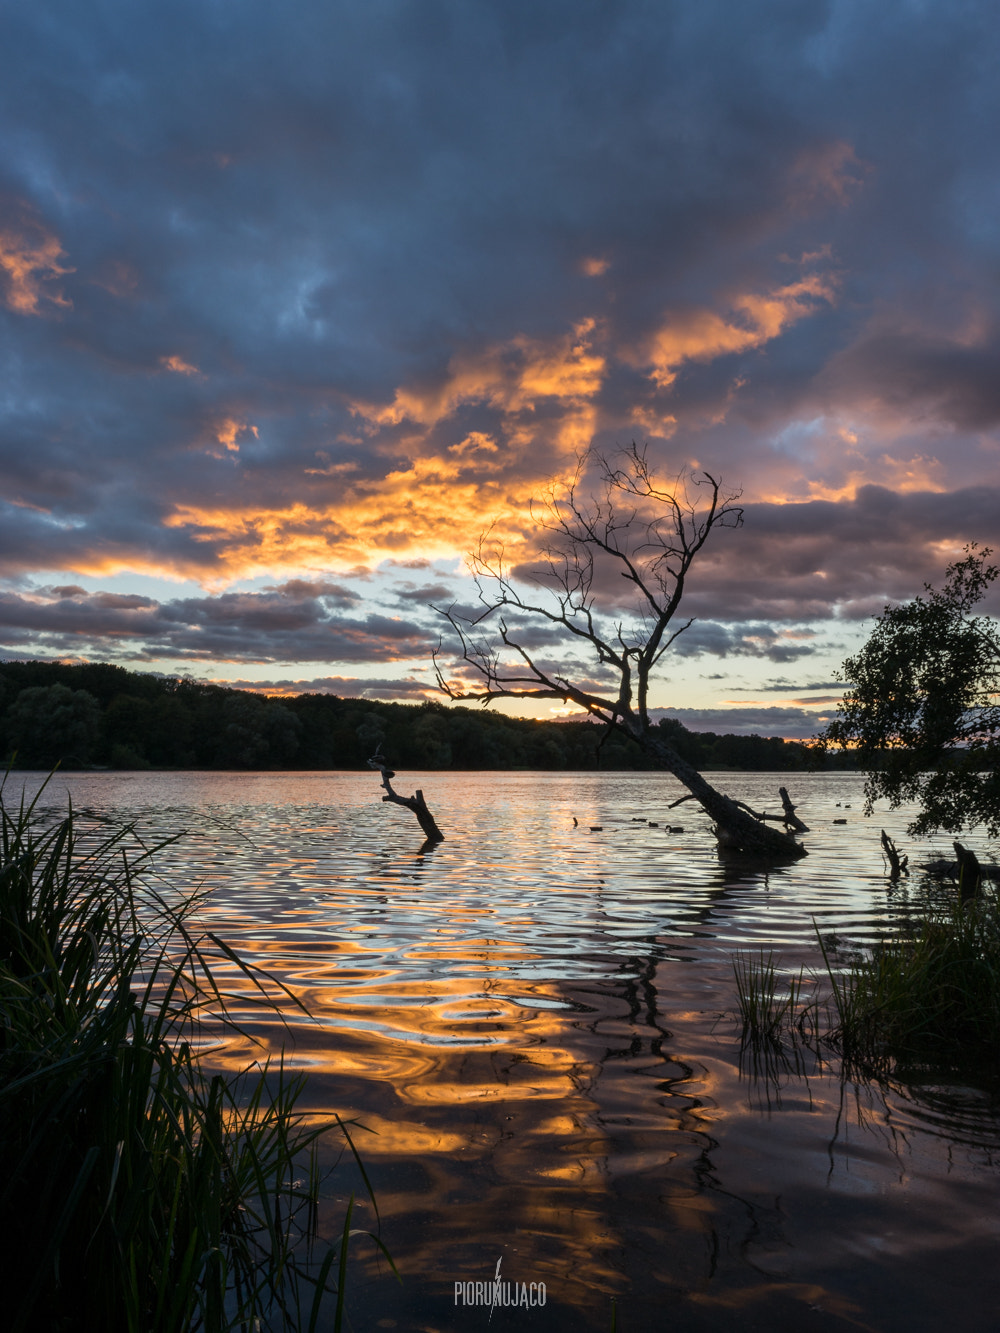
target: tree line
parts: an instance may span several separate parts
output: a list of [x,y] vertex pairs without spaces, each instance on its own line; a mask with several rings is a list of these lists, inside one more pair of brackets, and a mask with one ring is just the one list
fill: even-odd
[[[640,770],[657,766],[634,742],[591,722],[539,721],[513,718],[487,710],[436,703],[388,703],[312,693],[280,698],[200,682],[133,671],[117,665],[0,661],[0,754],[19,768],[48,769],[58,763],[65,768],[358,769],[379,749],[394,767],[410,769]],[[695,768],[785,772],[815,766],[817,754],[807,745],[775,738],[691,732],[673,718],[658,723],[665,739]]]

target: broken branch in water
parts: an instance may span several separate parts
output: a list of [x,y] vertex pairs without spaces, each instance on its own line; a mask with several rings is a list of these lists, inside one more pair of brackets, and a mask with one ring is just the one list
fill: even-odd
[[908,875],[908,856],[900,854],[893,840],[887,835],[886,830],[881,830],[881,843],[884,853],[890,864],[890,878],[894,880],[900,878],[901,875]]
[[733,802],[759,821],[769,821],[783,824],[785,828],[797,832],[806,832],[810,831],[808,826],[795,815],[796,806],[791,802],[786,788],[780,786],[779,791],[784,809],[783,813],[779,815],[755,811],[752,807],[741,801]]
[[963,903],[979,896],[982,875],[980,863],[974,852],[957,841],[953,841],[953,847],[957,856],[958,876],[958,882],[960,899]]
[[[918,868],[935,877],[949,877],[958,881],[961,869],[959,862],[938,859],[933,861],[917,863]],[[1000,866],[988,863],[978,863],[980,880],[989,880],[995,882],[1000,882]]]
[[[792,803],[785,787],[778,787],[784,811],[783,815],[774,815],[757,811],[742,801],[734,800],[733,804],[745,811],[759,821],[769,821],[783,823],[787,829],[797,832],[809,832],[809,827],[795,815],[796,806]],[[670,810],[691,799],[696,799],[693,793],[689,793],[668,804],[666,808]]]
[[784,822],[786,827],[796,832],[809,832],[809,827],[796,816],[795,811],[797,807],[792,803],[786,788],[781,786],[779,792],[784,811]]
[[417,789],[414,797],[405,797],[395,793],[390,780],[396,776],[395,772],[387,767],[380,752],[366,761],[369,768],[380,772],[385,793],[382,798],[382,802],[390,802],[403,806],[414,813],[429,843],[440,843],[444,838],[426,804],[421,790]]

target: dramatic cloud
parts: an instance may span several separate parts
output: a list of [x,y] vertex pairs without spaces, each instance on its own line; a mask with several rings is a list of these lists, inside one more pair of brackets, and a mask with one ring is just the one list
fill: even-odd
[[425,626],[382,614],[344,615],[339,608],[353,605],[358,599],[333,585],[313,585],[297,581],[263,593],[228,593],[213,597],[177,599],[161,603],[144,596],[101,593],[88,594],[77,588],[42,589],[30,594],[0,593],[0,643],[9,655],[30,644],[63,655],[109,657],[131,662],[156,661],[166,658],[225,663],[272,663],[282,661],[386,662],[428,656],[438,640]]
[[777,630],[766,624],[725,625],[709,621],[694,623],[675,644],[675,652],[680,658],[706,654],[719,657],[736,656],[762,657],[778,663],[788,662],[812,652],[813,648],[808,644],[789,642],[789,632]]
[[[824,0],[611,5],[593,0],[382,3],[306,0],[289,10],[259,1],[28,5],[8,6],[0,64],[0,357],[0,648],[7,653],[104,657],[162,668],[194,662],[220,677],[239,661],[274,683],[273,663],[302,664],[280,679],[342,680],[344,694],[424,681],[439,628],[430,606],[471,599],[460,562],[489,521],[516,550],[538,538],[529,503],[550,479],[571,476],[579,451],[644,440],[665,477],[700,466],[743,492],[744,528],[715,536],[691,581],[673,689],[694,706],[755,682],[769,662],[828,677],[870,614],[936,580],[969,540],[1000,546],[1000,291],[996,284],[1000,23],[994,5]],[[612,614],[621,592],[599,590]]]

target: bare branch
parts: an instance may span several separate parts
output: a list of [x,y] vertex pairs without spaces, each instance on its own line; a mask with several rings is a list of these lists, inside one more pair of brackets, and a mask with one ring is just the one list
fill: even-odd
[[[471,681],[446,677],[438,651],[433,655],[437,684],[451,699],[490,703],[499,698],[556,699],[575,705],[629,737],[678,776],[715,820],[722,839],[741,845],[767,848],[771,854],[798,855],[802,850],[791,838],[763,826],[764,816],[746,810],[714,790],[653,730],[648,711],[652,674],[693,618],[673,627],[692,566],[715,527],[739,527],[743,518],[738,492],[726,493],[713,474],[679,475],[669,486],[656,482],[645,451],[634,444],[614,462],[595,451],[582,456],[568,485],[553,487],[530,510],[543,539],[533,563],[513,568],[495,526],[486,531],[469,559],[481,610],[465,614],[456,606],[436,609],[448,622],[459,646],[458,663]],[[532,646],[526,629],[534,624],[559,631],[565,647],[586,645],[600,678],[611,673],[618,688],[601,694],[573,683],[558,657],[544,663]],[[621,616],[620,578],[631,587],[632,617]],[[596,469],[597,487],[586,492],[584,479]]]

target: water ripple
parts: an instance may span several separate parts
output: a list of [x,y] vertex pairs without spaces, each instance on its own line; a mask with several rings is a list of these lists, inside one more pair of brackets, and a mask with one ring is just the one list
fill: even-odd
[[[905,843],[906,810],[864,820],[859,777],[850,774],[720,775],[718,784],[755,807],[777,808],[777,784],[787,782],[808,825],[806,859],[769,872],[720,860],[707,820],[689,805],[664,817],[681,788],[663,774],[428,774],[417,777],[447,838],[428,851],[409,812],[382,805],[373,774],[147,774],[58,775],[41,800],[61,815],[67,789],[86,822],[133,821],[146,842],[178,837],[156,855],[158,882],[170,892],[206,889],[201,921],[290,987],[312,1015],[289,1011],[285,1027],[254,1005],[243,975],[229,963],[219,970],[248,1034],[212,1056],[233,1067],[286,1044],[291,1062],[308,1071],[312,1110],[359,1116],[371,1132],[362,1143],[406,1296],[360,1287],[355,1328],[449,1328],[450,1283],[489,1277],[497,1263],[550,1284],[547,1333],[608,1328],[611,1293],[632,1301],[631,1327],[738,1327],[748,1309],[760,1327],[812,1327],[813,1309],[847,1312],[856,1326],[906,1330],[953,1322],[973,1331],[984,1304],[949,1285],[955,1252],[995,1255],[1000,1122],[993,1096],[925,1073],[879,1085],[849,1086],[823,1061],[747,1066],[732,1018],[734,949],[776,950],[789,970],[819,965],[817,932],[845,947],[874,941],[904,921],[921,889],[887,881],[879,847],[879,828]],[[875,1289],[885,1295],[874,1325],[859,1316]],[[927,1289],[927,1274],[938,1273],[947,1301]],[[908,845],[912,862],[940,853]]]

